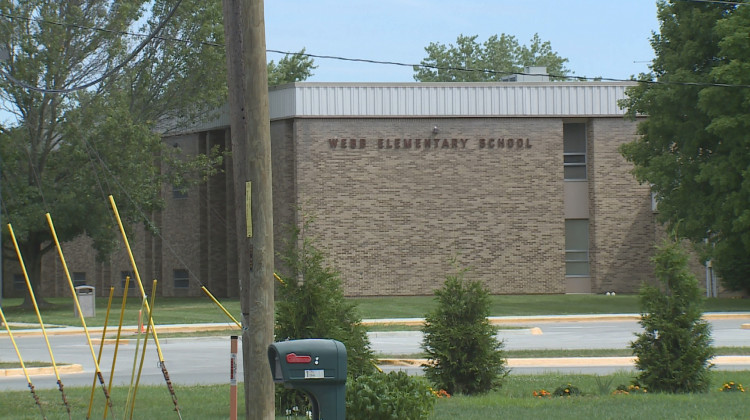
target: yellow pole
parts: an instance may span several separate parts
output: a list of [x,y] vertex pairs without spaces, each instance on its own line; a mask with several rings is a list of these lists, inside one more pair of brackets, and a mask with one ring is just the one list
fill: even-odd
[[[150,331],[150,321],[147,325],[145,335],[143,348],[137,376],[133,392],[133,396],[130,409],[130,414],[129,418],[132,419],[136,400],[136,396],[142,371],[143,365],[146,355],[146,351],[149,333]],[[152,320],[152,316],[154,307],[155,295],[157,281],[158,280],[154,279],[152,285],[152,291],[151,302],[150,306],[151,310],[148,313],[148,321]]]
[[[101,359],[108,323],[113,295],[114,291],[114,287],[110,287],[110,290],[108,302],[100,344],[97,359],[98,362],[101,363]],[[87,414],[86,419],[88,420],[90,418],[92,409],[97,377],[94,374],[90,396],[90,400]]]
[[[113,379],[114,375],[114,371],[117,358],[121,334],[124,315],[129,287],[130,277],[126,275],[126,280],[124,292],[122,301],[121,312],[119,320],[115,346],[110,376],[108,388],[111,389]],[[106,419],[108,408],[105,404],[103,419]]]
[[202,290],[227,316],[236,324],[238,328],[241,328],[241,324],[229,313],[226,309],[208,290],[205,286],[200,287]]
[[82,324],[89,347],[96,371],[96,374],[99,378],[101,386],[107,402],[111,409],[111,403],[112,404],[109,393],[104,381],[93,347],[90,336],[75,290],[59,241],[50,214],[46,213],[46,218],[61,261],[66,278],[72,294],[75,305],[78,311],[79,317]]
[[[134,256],[125,232],[124,227],[113,197],[111,194],[109,198],[116,219],[125,244],[126,248],[134,273],[135,279],[141,295],[141,297],[144,301],[146,310],[149,311],[150,309],[148,304],[145,292],[137,266],[135,261]],[[156,331],[152,324],[151,327],[154,335],[154,339],[159,357],[160,363],[164,361],[163,355],[161,349]]]
[[[131,370],[131,377],[123,415],[123,418],[127,418],[129,410],[131,405],[133,393],[137,362],[138,360],[138,354],[140,347],[142,332],[139,326],[137,333],[136,346],[134,352],[134,358]],[[145,297],[141,302],[141,311],[147,304]]]
[[35,296],[19,246],[11,224],[8,224],[9,231],[21,268],[30,297],[47,346],[51,361],[63,402],[66,408],[69,418],[71,417],[70,407],[66,397],[52,349],[48,337],[46,330]]
[[278,274],[274,272],[274,276],[278,282],[279,282],[283,285],[287,285],[286,284],[283,279],[282,280]]
[[39,408],[42,415],[45,420],[47,419],[42,406],[33,386],[29,375],[25,365],[10,328],[5,317],[1,306],[0,308],[0,319],[5,327],[11,340],[13,346],[15,350],[20,363],[27,381],[29,387],[33,397],[36,403]]
[[[146,297],[145,293],[130,245],[125,232],[120,215],[113,197],[110,194],[109,199],[126,247],[142,298],[145,302]],[[162,372],[171,395],[175,409],[181,417],[177,399],[175,391],[168,374],[159,342],[157,333],[152,319],[150,322],[150,327],[152,331],[160,362]],[[147,305],[147,310],[151,310],[150,309]]]

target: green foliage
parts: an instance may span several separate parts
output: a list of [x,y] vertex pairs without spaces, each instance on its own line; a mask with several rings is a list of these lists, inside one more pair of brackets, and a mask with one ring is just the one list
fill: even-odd
[[269,86],[273,86],[305,80],[312,75],[312,71],[316,68],[313,59],[305,54],[304,47],[300,52],[290,55],[286,55],[276,63],[273,60],[269,62],[267,67],[268,73],[268,82]]
[[574,386],[570,383],[567,383],[556,388],[552,393],[553,396],[566,397],[578,396],[583,395],[581,391],[578,387]]
[[622,102],[631,117],[644,114],[649,117],[638,124],[639,139],[620,148],[622,153],[635,167],[633,173],[640,182],[649,183],[658,199],[659,218],[671,230],[679,224],[679,234],[699,244],[708,239],[709,245],[705,251],[707,258],[714,258],[713,265],[728,287],[750,291],[750,185],[748,181],[750,160],[750,89],[720,85],[750,85],[750,48],[746,36],[750,28],[750,8],[718,2],[671,2],[659,1],[658,8],[660,31],[652,37],[651,44],[656,54],[651,73],[640,75],[640,79],[650,83],[641,83],[627,90],[628,98]]
[[[128,227],[145,220],[147,212],[161,208],[160,190],[163,182],[178,180],[186,186],[215,171],[221,160],[219,155],[189,159],[173,156],[172,148],[161,142],[157,131],[170,129],[178,117],[185,118],[195,114],[198,108],[223,102],[227,85],[214,74],[224,74],[223,52],[200,41],[223,42],[220,3],[186,0],[156,38],[131,61],[125,60],[142,38],[130,36],[129,31],[151,32],[175,4],[170,1],[147,2],[142,0],[67,2],[44,0],[14,1],[0,0],[0,12],[15,16],[0,27],[0,36],[6,43],[10,58],[0,66],[20,82],[0,80],[0,94],[4,108],[18,117],[17,126],[0,131],[4,203],[17,236],[38,299],[44,304],[40,274],[41,255],[50,250],[50,233],[43,214],[50,212],[61,243],[86,233],[102,258],[110,251],[117,235],[107,198],[110,193],[118,199],[119,212]],[[70,90],[100,78],[116,66],[121,66],[117,72],[89,89],[62,93],[40,92],[27,86],[59,90]],[[142,28],[135,28],[149,5],[151,9],[150,17]],[[175,41],[169,38],[191,39],[191,43]]]
[[504,378],[508,372],[505,365],[506,361],[502,350],[503,342],[496,339],[497,328],[489,324],[489,293],[479,281],[468,281],[464,279],[465,269],[457,269],[457,273],[448,276],[442,288],[435,291],[437,307],[427,315],[423,329],[424,337],[422,347],[428,355],[429,362],[425,368],[425,375],[440,389],[444,389],[451,394],[470,394],[483,393],[500,387]]
[[[542,42],[537,33],[532,37],[530,46],[521,45],[513,35],[501,34],[500,36],[494,35],[482,44],[477,43],[478,35],[470,36],[459,35],[455,45],[451,44],[447,46],[439,43],[431,43],[425,50],[429,56],[421,61],[421,66],[414,66],[414,79],[421,82],[470,82],[499,81],[506,76],[523,71],[524,66],[546,66],[548,73],[560,76],[566,75],[569,71],[564,65],[569,61],[553,51],[549,41]],[[461,69],[472,69],[476,71],[466,71]],[[485,72],[481,70],[489,70],[492,72]]]
[[645,284],[640,292],[641,312],[641,324],[644,330],[631,345],[636,358],[636,368],[640,371],[637,380],[651,391],[675,393],[696,392],[706,392],[709,386],[710,360],[714,354],[711,344],[710,325],[702,319],[702,308],[703,298],[696,279],[688,270],[687,265],[688,256],[678,243],[666,241],[658,249],[653,259],[655,266],[655,274],[661,283],[662,289]]
[[421,420],[428,419],[433,409],[437,399],[429,385],[423,378],[410,376],[404,372],[376,373],[359,376],[347,382],[346,410],[347,418],[362,420],[383,420],[400,419]]

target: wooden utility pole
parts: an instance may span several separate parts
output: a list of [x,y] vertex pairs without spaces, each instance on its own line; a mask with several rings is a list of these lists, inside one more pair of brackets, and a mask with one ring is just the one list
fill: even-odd
[[267,347],[273,340],[274,298],[273,280],[274,264],[272,188],[269,109],[263,0],[223,0],[224,23],[226,36],[233,165],[238,262],[242,319],[242,349],[244,373],[246,420],[274,420],[274,388],[267,356]]

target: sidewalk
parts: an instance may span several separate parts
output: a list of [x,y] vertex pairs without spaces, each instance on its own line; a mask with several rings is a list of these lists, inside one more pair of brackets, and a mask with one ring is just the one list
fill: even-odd
[[[533,323],[567,322],[634,321],[640,320],[640,314],[580,314],[578,315],[548,315],[526,316],[504,316],[488,317],[489,321],[495,325],[517,324],[526,325],[531,328]],[[240,330],[233,322],[221,323],[169,324],[156,325],[157,333],[214,331],[235,329],[240,334]],[[363,325],[394,325],[417,326],[424,324],[424,318],[387,318],[385,319],[362,319]],[[747,323],[742,324],[742,329],[750,329],[750,312],[715,312],[704,314],[704,319],[708,320],[729,319],[747,319]],[[34,324],[9,322],[10,326],[15,327],[12,334],[18,336],[42,334],[42,330]],[[81,327],[73,326],[45,325],[47,335],[76,334],[83,334],[85,330]],[[128,334],[137,333],[139,326],[129,325],[122,327],[122,332]],[[103,326],[87,327],[90,334],[102,334]],[[109,325],[107,329],[108,333],[113,333],[117,332],[117,327]],[[0,337],[7,336],[7,332],[3,327],[0,331]]]

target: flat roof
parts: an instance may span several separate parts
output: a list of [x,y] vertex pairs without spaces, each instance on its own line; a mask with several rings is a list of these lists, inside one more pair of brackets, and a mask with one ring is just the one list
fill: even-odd
[[[635,86],[637,82],[509,82],[475,83],[340,83],[298,82],[269,88],[269,109],[271,120],[294,118],[395,118],[428,117],[616,117],[625,115],[625,110],[619,107],[618,101],[626,98],[625,92],[628,87]],[[229,126],[228,104],[218,111],[214,120],[198,123],[181,132],[205,131]]]

